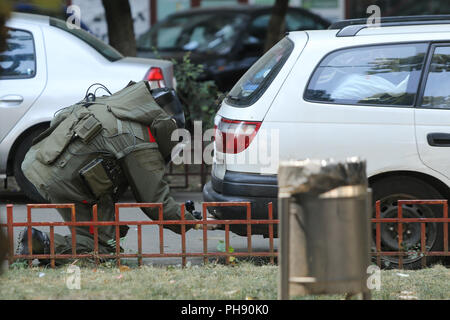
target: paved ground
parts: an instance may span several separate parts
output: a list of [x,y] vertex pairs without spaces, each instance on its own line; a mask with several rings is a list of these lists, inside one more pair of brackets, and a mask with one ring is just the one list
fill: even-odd
[[[10,203],[14,204],[14,222],[26,222],[26,207],[27,199],[17,192],[0,190],[0,221],[6,222],[6,209],[5,204]],[[156,226],[143,226],[143,253],[159,253],[159,228]],[[203,231],[199,230],[191,230],[187,232],[187,252],[203,252]],[[181,237],[175,233],[169,230],[164,230],[164,249],[166,253],[175,252],[181,252]],[[63,221],[55,209],[36,209],[33,213],[32,217],[33,221]],[[181,203],[189,199],[195,201],[197,210],[201,209],[202,196],[200,192],[184,192],[174,191],[173,195],[176,200]],[[225,241],[225,232],[220,230],[208,231],[208,252],[218,252],[217,247],[221,241]],[[125,240],[122,244],[126,252],[132,253],[137,252],[137,228],[132,225]],[[146,220],[148,219],[140,209],[136,208],[124,208],[121,212],[121,220]],[[230,233],[230,245],[234,248],[236,252],[247,251],[247,238]],[[252,238],[252,247],[253,251],[268,251],[269,247],[269,240],[255,234]],[[181,263],[181,258],[153,258],[151,259],[144,259],[144,263],[158,265],[177,264]],[[54,228],[56,233],[65,234],[69,234],[69,229],[65,227]],[[203,262],[202,258],[187,258],[193,264],[199,264]],[[134,202],[131,194],[123,198],[122,202]],[[14,233],[15,241],[22,228],[15,228]],[[275,239],[275,247],[276,249],[279,241]],[[43,231],[48,231],[48,228],[39,228]]]

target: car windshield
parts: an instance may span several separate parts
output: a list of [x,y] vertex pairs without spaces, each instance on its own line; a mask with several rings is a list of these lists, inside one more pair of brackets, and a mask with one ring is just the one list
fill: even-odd
[[246,15],[236,14],[230,15],[228,14],[204,13],[202,14],[170,17],[154,26],[146,33],[138,38],[137,45],[140,50],[152,50],[156,48],[159,51],[187,51],[210,52],[221,54],[225,54],[230,51],[238,35]]
[[257,101],[278,73],[286,61],[293,49],[294,45],[288,38],[284,38],[274,46],[255,63],[242,77],[231,90],[228,96],[227,102],[238,107],[245,107],[250,105]]
[[75,36],[81,40],[86,43],[98,52],[108,60],[113,62],[122,59],[123,55],[121,54],[115,49],[84,30],[76,28],[72,29],[68,28],[67,24],[63,21],[55,18],[50,18],[50,25],[56,27],[65,31]]

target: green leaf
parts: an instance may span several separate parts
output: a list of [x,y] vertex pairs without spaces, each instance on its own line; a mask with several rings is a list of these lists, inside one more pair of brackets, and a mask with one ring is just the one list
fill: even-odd
[[203,131],[213,127],[214,123],[213,121],[216,111],[216,107],[225,95],[219,91],[214,81],[197,81],[198,77],[200,76],[204,69],[203,65],[193,63],[190,59],[190,53],[188,52],[183,57],[181,62],[174,63],[174,73],[177,83],[177,94],[182,98],[183,106],[187,111],[186,120],[189,121],[194,121],[199,120],[203,122]]

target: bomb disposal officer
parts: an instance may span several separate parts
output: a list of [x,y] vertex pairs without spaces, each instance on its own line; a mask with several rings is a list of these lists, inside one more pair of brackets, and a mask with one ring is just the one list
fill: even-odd
[[[92,221],[92,205],[98,204],[98,221],[113,221],[115,216],[114,205],[121,193],[130,186],[136,200],[140,202],[163,203],[163,220],[180,220],[180,207],[169,194],[169,186],[163,178],[166,164],[170,159],[172,149],[177,142],[171,141],[171,134],[177,127],[177,122],[157,104],[146,81],[135,83],[131,82],[127,87],[112,95],[100,97],[90,94],[82,101],[58,112],[52,121],[49,129],[36,138],[22,165],[23,172],[45,199],[52,203],[74,203],[76,208],[76,221]],[[91,227],[76,227],[76,239],[77,253],[92,252],[95,245]],[[98,227],[100,254],[112,252],[116,249],[107,243],[115,238],[115,226]],[[46,254],[50,252],[49,235],[32,228],[33,254]],[[72,253],[71,236],[55,235],[55,254]],[[28,255],[27,230],[24,230],[20,239],[19,253]],[[150,219],[158,219],[158,208],[141,208]],[[71,209],[57,209],[65,221],[71,221]],[[193,220],[199,212],[187,209],[186,219]],[[165,225],[165,227],[179,234],[181,229],[179,225]],[[120,226],[120,237],[126,236],[128,227]],[[186,225],[187,231],[194,225]]]

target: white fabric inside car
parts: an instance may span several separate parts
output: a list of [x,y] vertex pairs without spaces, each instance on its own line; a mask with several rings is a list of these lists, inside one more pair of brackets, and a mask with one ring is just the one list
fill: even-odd
[[336,100],[364,100],[368,98],[375,98],[382,95],[387,94],[394,97],[400,96],[406,93],[409,75],[397,85],[396,85],[380,76],[372,75],[351,74],[342,83],[335,88],[331,94],[331,99]]

